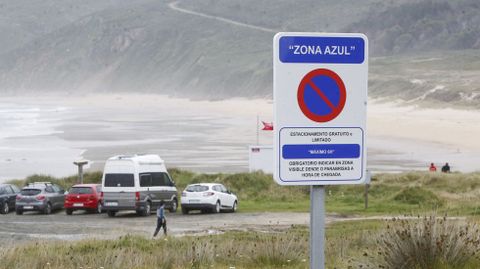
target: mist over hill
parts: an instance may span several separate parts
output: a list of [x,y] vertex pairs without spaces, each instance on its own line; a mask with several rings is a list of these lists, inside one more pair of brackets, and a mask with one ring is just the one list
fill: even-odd
[[[409,101],[432,100],[436,102],[471,103],[476,106],[478,86],[474,73],[480,68],[480,60],[474,57],[480,53],[480,2],[473,0],[446,1],[420,0],[383,1],[375,0],[358,1],[352,0],[325,1],[309,0],[292,1],[282,0],[183,0],[179,2],[143,0],[133,1],[119,0],[99,1],[49,0],[45,1],[33,0],[18,1],[0,0],[0,26],[3,36],[0,40],[0,94],[40,94],[44,92],[80,93],[99,92],[135,92],[158,93],[197,99],[218,99],[234,97],[272,97],[272,37],[278,31],[365,32],[370,40],[371,55],[379,58],[372,61],[370,91],[374,97],[396,97]],[[457,69],[461,74],[443,82],[436,79],[449,73],[449,67],[437,67],[438,62],[444,64],[453,58],[457,60]],[[430,61],[422,65],[414,64],[426,57],[438,58],[440,62]],[[404,57],[410,59],[401,63],[395,62]],[[407,88],[408,94],[397,95]]]

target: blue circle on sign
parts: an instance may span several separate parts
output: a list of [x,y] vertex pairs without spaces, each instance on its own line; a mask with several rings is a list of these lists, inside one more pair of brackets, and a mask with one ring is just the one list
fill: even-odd
[[317,76],[312,78],[310,83],[306,85],[305,92],[305,102],[309,110],[315,114],[320,115],[327,115],[333,112],[334,108],[330,107],[326,102],[318,93],[314,87],[321,90],[328,100],[336,107],[337,107],[340,100],[340,91],[338,86],[334,80],[328,76],[323,75],[321,76]]

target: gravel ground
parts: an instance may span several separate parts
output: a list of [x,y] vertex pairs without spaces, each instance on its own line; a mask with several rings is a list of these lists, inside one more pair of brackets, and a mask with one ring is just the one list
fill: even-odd
[[[110,218],[105,214],[89,214],[79,210],[71,216],[67,216],[64,211],[58,211],[51,215],[44,215],[33,212],[27,212],[22,215],[11,213],[7,215],[0,215],[0,242],[5,242],[17,244],[37,240],[78,240],[88,238],[105,239],[114,238],[128,234],[151,236],[155,228],[156,218],[153,213],[150,217],[139,217],[133,212],[119,213],[115,218]],[[292,225],[309,225],[309,213],[231,213],[209,214],[195,214],[183,215],[179,213],[167,213],[168,231],[171,235],[178,236],[189,234],[203,234],[220,233],[230,230],[261,231],[272,232],[284,230]]]

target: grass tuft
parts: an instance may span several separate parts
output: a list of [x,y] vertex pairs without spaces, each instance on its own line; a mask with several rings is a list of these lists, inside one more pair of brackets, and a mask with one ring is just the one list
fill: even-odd
[[396,195],[393,199],[400,202],[415,205],[424,205],[441,206],[444,202],[439,198],[431,191],[425,189],[421,187],[405,187],[401,192]]
[[362,264],[363,268],[416,268],[420,269],[439,268],[478,268],[478,260],[480,248],[480,234],[478,225],[458,220],[451,220],[446,217],[438,217],[434,214],[429,216],[400,219],[393,219],[387,223],[387,227],[376,239],[377,247],[370,253],[366,252],[364,256],[367,261]]

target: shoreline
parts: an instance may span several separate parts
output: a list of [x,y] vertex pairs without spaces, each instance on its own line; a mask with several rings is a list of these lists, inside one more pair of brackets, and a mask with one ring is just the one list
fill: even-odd
[[[38,99],[33,97],[0,97],[0,119],[6,123],[0,139],[0,172],[0,181],[38,173],[60,176],[75,174],[76,169],[71,162],[82,157],[93,161],[91,171],[100,169],[107,158],[116,154],[157,153],[167,161],[168,166],[200,172],[248,172],[248,145],[256,143],[256,118],[258,114],[263,121],[273,121],[272,100],[256,99],[233,99],[222,101],[194,101],[157,95],[141,94],[97,94],[80,97],[44,96]],[[475,137],[480,137],[480,126],[471,123],[480,122],[480,112],[467,110],[419,108],[415,106],[404,106],[399,103],[381,103],[376,100],[369,100],[367,123],[368,167],[375,172],[400,172],[410,170],[426,170],[430,162],[434,162],[439,166],[446,162],[450,163],[453,171],[470,172],[480,170],[476,166],[476,156],[480,156],[480,144]],[[268,144],[273,138],[273,132],[260,131],[260,144]]]

